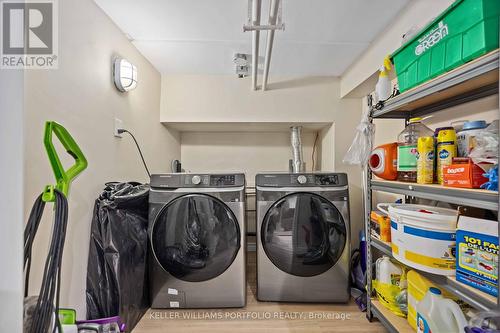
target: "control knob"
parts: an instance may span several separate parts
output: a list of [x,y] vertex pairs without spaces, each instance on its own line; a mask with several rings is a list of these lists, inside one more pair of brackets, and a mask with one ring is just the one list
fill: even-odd
[[307,180],[306,176],[302,175],[301,175],[297,177],[297,180],[299,184],[304,184],[308,181]]
[[192,177],[192,183],[195,185],[199,185],[201,182],[201,177],[197,175],[196,175]]

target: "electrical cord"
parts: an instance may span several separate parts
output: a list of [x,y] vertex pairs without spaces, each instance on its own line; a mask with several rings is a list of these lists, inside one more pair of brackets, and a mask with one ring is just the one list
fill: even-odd
[[316,132],[316,134],[313,146],[312,153],[312,172],[314,172],[315,171],[316,153],[317,142],[319,137],[319,132]]
[[[62,259],[66,234],[68,218],[68,204],[67,199],[63,193],[54,189],[55,201],[55,215],[53,232],[48,253],[45,264],[42,282],[37,301],[32,316],[33,317],[32,324],[27,331],[29,333],[48,333],[54,319],[54,325],[52,332],[62,332],[61,325],[58,314],[59,310]],[[45,205],[40,194],[35,202],[26,226],[24,234],[24,264],[26,273],[25,296],[28,293],[30,269],[33,243],[42,217]]]
[[127,133],[131,136],[134,141],[139,153],[146,171],[149,177],[152,177],[148,168],[145,160],[141,149],[136,139],[133,134],[129,131],[125,129],[118,129],[118,134]]

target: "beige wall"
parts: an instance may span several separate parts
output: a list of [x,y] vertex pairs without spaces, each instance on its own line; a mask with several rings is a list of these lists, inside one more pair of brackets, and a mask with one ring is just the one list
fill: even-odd
[[23,276],[22,268],[23,256],[23,229],[24,225],[23,206],[23,150],[21,149],[23,142],[23,71],[0,70],[0,170],[3,176],[2,184],[3,189],[0,193],[0,205],[2,230],[0,234],[0,261],[2,265],[0,284],[0,327],[2,332],[22,332]]
[[[228,170],[249,170],[249,184],[252,183],[253,173],[259,170],[288,170],[287,162],[290,157],[288,133],[281,133],[286,126],[276,126],[280,123],[310,123],[321,124],[318,142],[318,163],[323,171],[347,172],[349,176],[351,195],[351,211],[354,237],[353,241],[356,245],[358,231],[362,226],[360,168],[355,166],[343,165],[342,160],[354,137],[354,130],[359,122],[361,113],[361,99],[340,99],[340,79],[332,77],[284,78],[274,78],[275,82],[270,85],[270,90],[265,92],[250,90],[250,79],[238,79],[233,76],[218,76],[175,75],[162,77],[162,90],[161,119],[168,126],[187,128],[191,122],[198,132],[183,133],[181,140],[183,167],[187,170],[208,170],[212,168]],[[310,169],[309,152],[314,137],[306,133],[305,138],[306,145],[305,154]],[[240,128],[251,124],[251,133],[242,132],[227,134],[236,126]],[[212,122],[219,122],[223,124],[216,133],[203,133],[203,126],[210,130],[214,127]],[[277,129],[272,133],[260,134],[259,125],[264,128],[272,123]]]
[[[89,162],[89,167],[73,184],[69,198],[70,215],[63,264],[61,306],[77,308],[79,318],[85,317],[85,284],[90,228],[94,201],[102,189],[105,182],[120,180],[134,180],[144,182],[148,180],[132,140],[126,134],[121,140],[113,137],[114,117],[124,120],[124,126],[135,134],[143,149],[145,157],[152,172],[170,171],[170,159],[180,158],[179,135],[168,131],[159,121],[160,93],[160,75],[153,67],[132,45],[104,13],[90,0],[66,0],[59,2],[60,18],[59,69],[50,71],[27,71],[25,78],[26,105],[25,132],[25,202],[27,210],[46,184],[55,182],[42,143],[43,126],[46,120],[56,120],[67,128],[81,147]],[[120,93],[113,86],[111,71],[112,58],[117,55],[123,56],[138,67],[139,82],[137,89],[126,94]],[[36,244],[32,276],[31,293],[37,292],[42,272],[52,221],[50,204],[45,213],[45,218],[41,225]]]
[[[288,161],[291,157],[290,132],[242,132],[238,133],[230,132],[183,132],[181,136],[181,150],[182,166],[187,172],[220,171],[241,171],[245,172],[248,186],[254,187],[256,173],[266,171],[288,171]],[[311,170],[312,164],[312,149],[315,138],[315,132],[306,132],[302,134],[304,159],[307,170]]]
[[321,122],[330,123],[335,117],[335,112],[340,109],[339,88],[339,79],[332,77],[311,77],[298,79],[288,78],[274,78],[273,82],[269,84],[269,90],[264,92],[251,90],[250,78],[239,79],[235,76],[219,75],[167,75],[162,77],[162,90],[161,121],[166,122],[240,122],[246,123],[265,122]]

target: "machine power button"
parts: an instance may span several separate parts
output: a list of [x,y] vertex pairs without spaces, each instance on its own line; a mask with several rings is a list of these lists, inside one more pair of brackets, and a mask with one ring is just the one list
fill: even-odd
[[194,185],[199,185],[201,182],[201,177],[197,175],[193,176],[191,180]]
[[302,175],[301,175],[297,177],[297,180],[299,184],[304,184],[308,181],[307,180],[306,176]]

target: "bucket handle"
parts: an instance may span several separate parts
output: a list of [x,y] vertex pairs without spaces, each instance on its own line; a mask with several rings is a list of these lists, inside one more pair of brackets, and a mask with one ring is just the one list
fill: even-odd
[[[380,203],[378,204],[377,205],[377,209],[384,213],[384,214],[389,215],[388,208],[391,204],[387,203]],[[385,209],[381,207],[386,207],[386,209]]]

